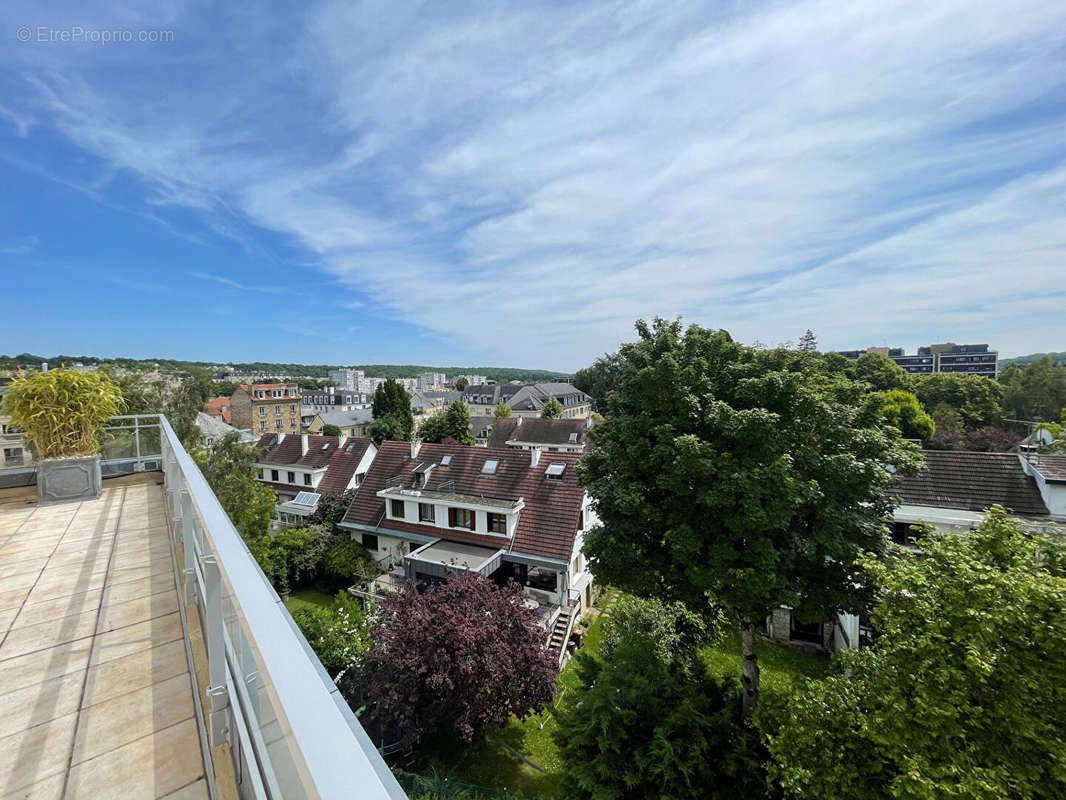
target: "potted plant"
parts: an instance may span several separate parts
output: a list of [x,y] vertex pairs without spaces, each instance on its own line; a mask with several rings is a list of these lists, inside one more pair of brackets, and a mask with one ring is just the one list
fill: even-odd
[[58,369],[15,378],[4,400],[4,410],[37,453],[38,463],[36,473],[39,503],[43,505],[96,498],[102,489],[99,453],[101,431],[105,421],[122,410],[124,402],[120,389],[104,374]]

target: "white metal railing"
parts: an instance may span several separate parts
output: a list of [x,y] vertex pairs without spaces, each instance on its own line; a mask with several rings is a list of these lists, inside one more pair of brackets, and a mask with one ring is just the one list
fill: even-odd
[[406,796],[294,623],[189,454],[184,450],[165,417],[158,416],[168,513],[182,553],[185,600],[196,605],[206,648],[209,677],[207,720],[212,747],[227,743],[241,797],[272,800],[309,798],[357,798],[401,800]]
[[[109,419],[109,424],[102,428],[100,457],[105,476],[148,469],[157,469],[162,450],[159,414],[112,415]],[[19,432],[0,433],[0,470],[24,471],[32,474],[37,464],[36,453]]]

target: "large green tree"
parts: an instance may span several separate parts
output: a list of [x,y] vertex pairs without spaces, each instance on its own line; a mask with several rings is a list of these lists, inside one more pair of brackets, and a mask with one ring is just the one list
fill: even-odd
[[921,538],[922,555],[864,559],[865,580],[877,586],[880,599],[872,618],[881,633],[875,648],[838,654],[828,678],[812,682],[794,698],[778,732],[768,741],[782,783],[794,797],[822,800],[1066,798],[1066,611],[1066,554],[1060,539],[1027,536],[1000,506],[992,508],[979,528],[964,535]]
[[1055,422],[1066,402],[1066,366],[1056,365],[1049,356],[1043,356],[1032,361],[1023,368],[1012,362],[1000,374],[999,381],[1004,390],[1003,405],[1013,419]]
[[584,552],[597,579],[643,596],[683,601],[692,610],[705,612],[715,603],[730,610],[741,631],[745,713],[753,712],[760,688],[755,634],[765,616],[776,606],[789,605],[801,619],[822,621],[839,611],[859,611],[866,599],[854,580],[853,564],[860,553],[884,551],[891,504],[886,492],[891,477],[885,466],[912,473],[921,461],[916,450],[891,429],[871,426],[863,412],[863,386],[825,372],[825,364],[817,354],[790,350],[754,350],[732,340],[728,333],[656,319],[652,325],[638,321],[639,341],[622,346],[620,388],[611,395],[608,416],[590,432],[595,447],[583,460],[579,475],[596,502],[601,525],[586,533]]
[[553,419],[562,418],[563,410],[562,406],[556,398],[552,397],[543,406],[540,413],[540,418]]
[[855,363],[853,372],[855,380],[866,382],[874,391],[883,391],[907,389],[909,385],[909,378],[907,373],[897,364],[893,360],[878,352],[868,352],[861,355]]
[[871,412],[880,416],[884,421],[900,430],[905,438],[925,441],[933,437],[936,429],[933,419],[922,407],[916,396],[909,392],[897,389],[872,394],[867,401]]
[[377,387],[372,402],[372,413],[374,421],[368,428],[369,435],[378,443],[385,439],[408,441],[414,430],[414,420],[411,408],[411,395],[396,381],[390,378]]
[[945,404],[956,410],[963,420],[966,430],[974,430],[985,427],[1001,426],[1004,415],[1003,405],[1004,389],[1000,383],[984,376],[948,373],[937,373],[924,376],[912,376],[913,391],[925,409],[935,409]]
[[475,442],[470,430],[470,417],[468,407],[460,400],[455,400],[446,409],[426,419],[419,428],[419,436],[425,441],[439,443],[445,439],[450,438],[467,445],[471,445]]
[[573,385],[590,396],[595,410],[602,412],[607,409],[607,397],[617,386],[617,378],[621,365],[618,354],[606,354],[599,358],[590,366],[577,371],[574,375],[572,381]]
[[660,798],[684,800],[765,796],[762,753],[755,731],[741,724],[737,683],[710,678],[697,649],[708,640],[702,620],[677,603],[627,598],[617,604],[606,622],[599,652],[578,651],[573,665],[580,684],[565,695],[555,713],[559,725],[555,736],[563,766],[565,798],[605,800]]

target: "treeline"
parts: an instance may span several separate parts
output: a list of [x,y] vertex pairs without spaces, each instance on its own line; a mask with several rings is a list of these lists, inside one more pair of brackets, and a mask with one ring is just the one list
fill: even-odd
[[[178,372],[187,372],[193,369],[216,369],[221,362],[190,361],[160,358],[135,359],[122,357],[105,358],[83,355],[59,355],[47,357],[24,353],[14,356],[0,355],[0,369],[13,369],[29,367],[39,368],[44,361],[53,367],[81,362],[86,365],[112,364],[128,369],[148,368],[157,364],[160,369]],[[514,380],[525,381],[547,381],[564,375],[556,371],[502,367],[479,367],[368,364],[349,367],[362,370],[370,377],[399,378],[414,378],[425,372],[443,372],[450,377],[466,374],[479,374],[502,383]],[[241,373],[261,373],[279,377],[305,377],[326,379],[330,370],[337,369],[342,365],[316,365],[268,362],[225,362]]]
[[1066,351],[1058,352],[1038,353],[1021,356],[1015,358],[999,360],[998,365],[1001,371],[1010,364],[1014,364],[1023,367],[1036,360],[1046,357],[1050,358],[1056,365],[1066,366]]

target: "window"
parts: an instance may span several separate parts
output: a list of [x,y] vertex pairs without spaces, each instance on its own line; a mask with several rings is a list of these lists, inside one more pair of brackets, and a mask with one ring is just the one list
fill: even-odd
[[392,517],[400,519],[405,519],[405,504],[404,500],[392,499],[390,501],[390,512]]
[[532,588],[553,592],[557,590],[557,574],[555,571],[540,567],[529,567],[527,575],[527,581],[526,585]]
[[296,412],[296,406],[294,405],[290,405],[290,413],[295,414]]
[[441,466],[447,466],[451,464],[452,454],[447,454],[442,457],[441,462]]
[[265,420],[264,421],[260,421],[259,426],[260,432],[266,432],[267,424]]
[[507,530],[507,519],[505,514],[497,513],[488,513],[488,525],[489,531],[495,533],[506,534]]
[[259,479],[264,480],[266,479],[265,469],[260,468],[258,471],[258,475]]
[[488,475],[495,475],[499,464],[498,459],[487,459],[482,466],[481,473]]
[[548,466],[545,472],[546,480],[562,481],[565,470],[566,463],[552,462]]
[[283,423],[281,419],[277,419],[275,422],[275,429],[279,431],[283,429]]
[[584,507],[578,511],[577,530],[581,532],[584,528],[585,514]]
[[287,472],[288,483],[292,484],[295,483],[295,472],[291,471]]
[[259,406],[258,410],[259,412],[259,416],[261,417],[265,417],[266,415],[266,407],[264,406]]
[[823,644],[823,624],[818,622],[812,623],[803,623],[797,620],[794,616],[790,615],[790,640],[809,642],[819,644]]
[[13,448],[4,448],[4,462],[10,465],[22,465],[24,461],[23,449],[19,447]]
[[572,573],[576,575],[582,571],[583,565],[583,561],[582,556],[583,555],[579,554],[574,560],[572,566]]
[[367,533],[362,533],[362,543],[365,548],[370,551],[378,551],[378,537],[375,535]]
[[419,522],[435,522],[435,507],[433,504],[425,503],[419,503]]
[[271,481],[274,482],[278,482],[279,478],[279,474],[278,470],[271,470]]
[[470,530],[474,530],[475,524],[474,519],[474,512],[468,509],[454,508],[449,508],[449,526],[455,528],[465,528]]
[[274,410],[275,416],[280,416],[282,413],[282,406],[278,405],[274,405]]

